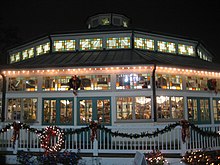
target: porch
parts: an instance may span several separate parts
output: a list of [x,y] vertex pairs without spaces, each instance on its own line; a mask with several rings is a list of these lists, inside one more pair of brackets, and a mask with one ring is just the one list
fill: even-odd
[[[193,124],[189,125],[190,138],[186,138],[186,142],[184,144],[182,137],[182,126],[178,122],[169,125],[155,124],[143,126],[103,126],[99,127],[95,130],[97,133],[97,138],[92,142],[91,138],[92,130],[91,126],[60,126],[59,128],[63,131],[64,137],[61,151],[65,150],[75,152],[79,152],[83,154],[88,154],[93,156],[97,156],[103,154],[107,155],[118,154],[134,154],[138,151],[143,153],[147,153],[153,150],[160,150],[164,154],[184,155],[185,151],[212,148],[220,148],[220,136],[218,136],[218,131],[220,131],[219,125],[200,125],[196,126]],[[40,137],[41,131],[47,126],[37,126],[21,125],[21,129],[19,129],[20,134],[14,145],[12,140],[14,129],[10,124],[6,126],[2,126],[0,134],[0,143],[1,151],[12,151],[13,153],[17,153],[17,151],[44,152],[44,150],[41,146],[40,141]],[[55,144],[57,141],[57,136],[55,136],[50,138],[51,144]]]

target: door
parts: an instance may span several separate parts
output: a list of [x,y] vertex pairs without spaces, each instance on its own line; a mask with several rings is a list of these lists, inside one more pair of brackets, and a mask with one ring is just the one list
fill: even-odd
[[209,124],[211,122],[210,113],[210,103],[209,98],[189,98],[187,99],[188,115],[188,120],[193,123],[198,124]]
[[108,97],[97,97],[93,98],[79,98],[78,101],[78,111],[79,109],[78,116],[78,125],[89,125],[91,121],[98,121],[99,124],[106,125],[111,125],[111,115],[110,98]]

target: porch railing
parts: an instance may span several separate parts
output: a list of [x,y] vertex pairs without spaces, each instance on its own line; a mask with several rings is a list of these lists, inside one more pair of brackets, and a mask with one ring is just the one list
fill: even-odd
[[[110,133],[103,130],[97,130],[97,141],[93,142],[90,140],[91,134],[90,130],[81,132],[77,134],[67,134],[64,141],[63,150],[67,150],[71,151],[76,152],[80,150],[81,153],[104,153],[108,154],[115,153],[135,153],[136,151],[145,152],[150,152],[154,149],[157,149],[164,153],[184,154],[186,150],[191,150],[207,148],[216,148],[220,147],[220,136],[216,137],[209,137],[202,135],[196,131],[190,128],[190,138],[186,140],[186,144],[182,142],[181,131],[181,126],[176,126],[175,128],[165,133],[150,137],[130,138],[126,137],[114,136]],[[40,145],[40,138],[35,132],[31,132],[26,129],[20,129],[20,135],[17,142],[14,147],[11,139],[13,135],[13,129],[9,129],[9,130],[0,134],[0,145],[1,151],[12,151],[17,152],[17,150],[20,150],[36,152],[44,152]],[[107,128],[114,132],[130,134],[139,134],[142,132],[152,132],[159,129],[160,130],[164,129],[165,126],[159,125],[153,126],[133,126],[127,127],[123,126],[108,126]],[[201,130],[208,131],[218,132],[220,129],[219,125],[206,126],[200,125],[199,127]],[[70,130],[80,129],[80,126],[61,126],[59,127],[65,131]],[[39,126],[31,126],[31,128],[35,128],[39,130],[45,127]]]

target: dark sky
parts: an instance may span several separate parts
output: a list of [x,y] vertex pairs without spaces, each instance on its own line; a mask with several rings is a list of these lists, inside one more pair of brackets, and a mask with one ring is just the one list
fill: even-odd
[[131,0],[131,2],[127,0],[57,0],[6,0],[1,1],[0,10],[0,16],[4,25],[19,28],[19,34],[22,38],[23,41],[33,39],[44,34],[49,34],[54,32],[71,31],[85,29],[86,27],[85,21],[88,17],[97,13],[110,13],[108,12],[124,14],[131,19],[133,27],[144,29],[147,31],[152,31],[178,35],[200,40],[212,51],[216,58],[214,60],[220,63],[220,5],[219,0],[171,0]]

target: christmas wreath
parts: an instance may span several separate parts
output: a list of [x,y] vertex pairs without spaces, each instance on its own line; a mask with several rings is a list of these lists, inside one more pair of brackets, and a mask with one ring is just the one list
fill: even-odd
[[[62,145],[64,141],[64,134],[59,127],[55,126],[49,126],[45,128],[41,135],[41,147],[45,149],[47,153],[48,152],[56,152],[61,150]],[[51,138],[56,137],[57,135],[57,140],[55,143],[52,139],[51,141]]]

